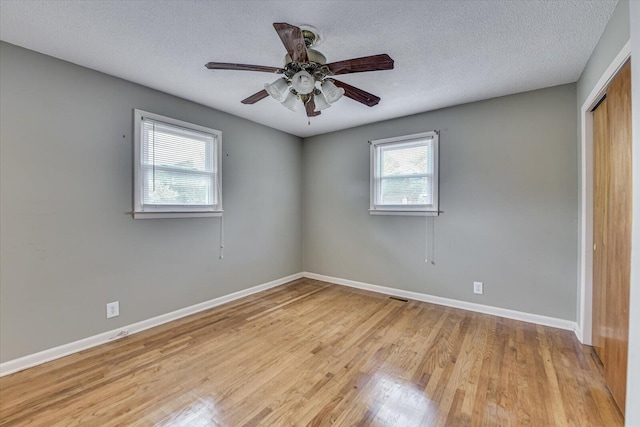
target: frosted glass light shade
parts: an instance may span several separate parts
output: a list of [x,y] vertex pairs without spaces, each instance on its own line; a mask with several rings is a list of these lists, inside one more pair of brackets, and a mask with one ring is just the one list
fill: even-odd
[[297,73],[291,78],[292,86],[299,94],[309,94],[314,90],[315,86],[315,79],[306,71],[302,70]]
[[289,92],[282,104],[283,105],[292,111],[296,111],[298,103],[298,99],[296,95],[295,95],[291,92]]
[[320,111],[330,107],[331,106],[327,101],[323,93],[318,93],[314,95],[315,109],[315,111]]
[[264,87],[268,94],[279,101],[281,101],[284,96],[287,92],[288,85],[286,79],[280,78],[270,84],[265,84]]
[[325,96],[326,100],[329,104],[332,104],[339,100],[344,94],[345,92],[343,88],[339,88],[332,82],[327,80],[322,83],[321,88]]

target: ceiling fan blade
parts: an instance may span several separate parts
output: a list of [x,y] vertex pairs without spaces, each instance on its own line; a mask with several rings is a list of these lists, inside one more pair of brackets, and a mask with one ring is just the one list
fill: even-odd
[[319,111],[315,111],[315,104],[314,97],[312,94],[306,103],[305,102],[305,106],[306,112],[308,117],[314,117],[319,115],[322,113]]
[[291,58],[295,62],[307,62],[308,59],[306,47],[301,28],[285,23],[274,23],[273,25]]
[[252,95],[241,101],[241,103],[246,104],[253,104],[269,96],[266,90],[262,90]]
[[331,71],[335,75],[362,72],[382,70],[389,70],[394,68],[394,61],[386,54],[379,54],[381,55],[376,55],[335,62],[326,64]]
[[272,72],[277,72],[282,69],[275,67],[254,65],[244,64],[226,63],[214,62],[210,62],[205,65],[206,68],[214,70],[240,70],[249,71]]
[[344,95],[369,107],[372,107],[378,104],[380,100],[380,98],[372,94],[360,89],[343,82],[334,79],[330,79],[335,85],[344,89],[345,91]]

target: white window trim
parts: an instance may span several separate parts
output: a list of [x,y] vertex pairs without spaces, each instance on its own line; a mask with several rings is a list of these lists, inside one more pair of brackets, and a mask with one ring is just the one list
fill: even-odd
[[[133,219],[203,217],[221,217],[223,213],[222,206],[222,132],[217,130],[138,109],[134,109],[134,182],[133,195],[134,202]],[[142,150],[141,137],[141,124],[143,116],[153,120],[214,135],[216,139],[217,179],[218,184],[216,189],[218,204],[213,206],[199,206],[165,205],[149,208],[143,207],[141,190],[142,186],[142,175],[141,154]]]
[[[393,215],[416,216],[438,216],[440,212],[439,209],[439,132],[435,130],[433,131],[375,140],[370,141],[370,204],[369,213],[372,215]],[[435,181],[433,192],[433,205],[428,207],[425,205],[387,205],[380,207],[376,207],[375,202],[375,193],[377,189],[376,182],[378,178],[376,171],[378,167],[377,151],[376,150],[377,146],[386,144],[404,142],[410,143],[413,140],[425,139],[432,138],[434,162],[432,175]]]

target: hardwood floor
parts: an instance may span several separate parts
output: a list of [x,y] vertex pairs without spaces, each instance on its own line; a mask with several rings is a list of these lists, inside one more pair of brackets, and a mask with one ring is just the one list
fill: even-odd
[[28,370],[0,378],[0,425],[67,426],[233,426],[328,425],[423,426],[440,425],[463,426],[562,426],[617,426],[624,422],[602,378],[602,368],[591,348],[580,344],[571,332],[414,301],[404,302],[381,295],[302,278],[283,286],[255,295]]

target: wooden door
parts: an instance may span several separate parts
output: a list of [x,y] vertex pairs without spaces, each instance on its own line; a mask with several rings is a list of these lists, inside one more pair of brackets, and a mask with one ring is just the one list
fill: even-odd
[[605,380],[623,414],[625,410],[628,339],[629,322],[628,318],[631,257],[632,172],[631,153],[631,64],[627,62],[606,89],[606,98],[594,111],[594,231],[593,280],[593,345],[603,364]]
[[606,363],[606,352],[604,348],[607,328],[606,321],[606,290],[607,262],[606,238],[609,174],[609,135],[607,101],[605,98],[595,110],[593,120],[594,136],[593,140],[594,150],[594,159],[593,166],[594,170],[593,223],[594,246],[593,259],[593,284],[592,339],[594,348],[603,363]]
[[607,258],[606,281],[606,323],[610,330],[605,337],[605,378],[613,396],[624,414],[625,408],[628,338],[629,320],[628,321],[631,256],[632,174],[631,151],[632,138],[631,131],[631,66],[628,61],[607,89],[608,117],[608,125],[610,138],[609,155],[609,188],[607,212]]

